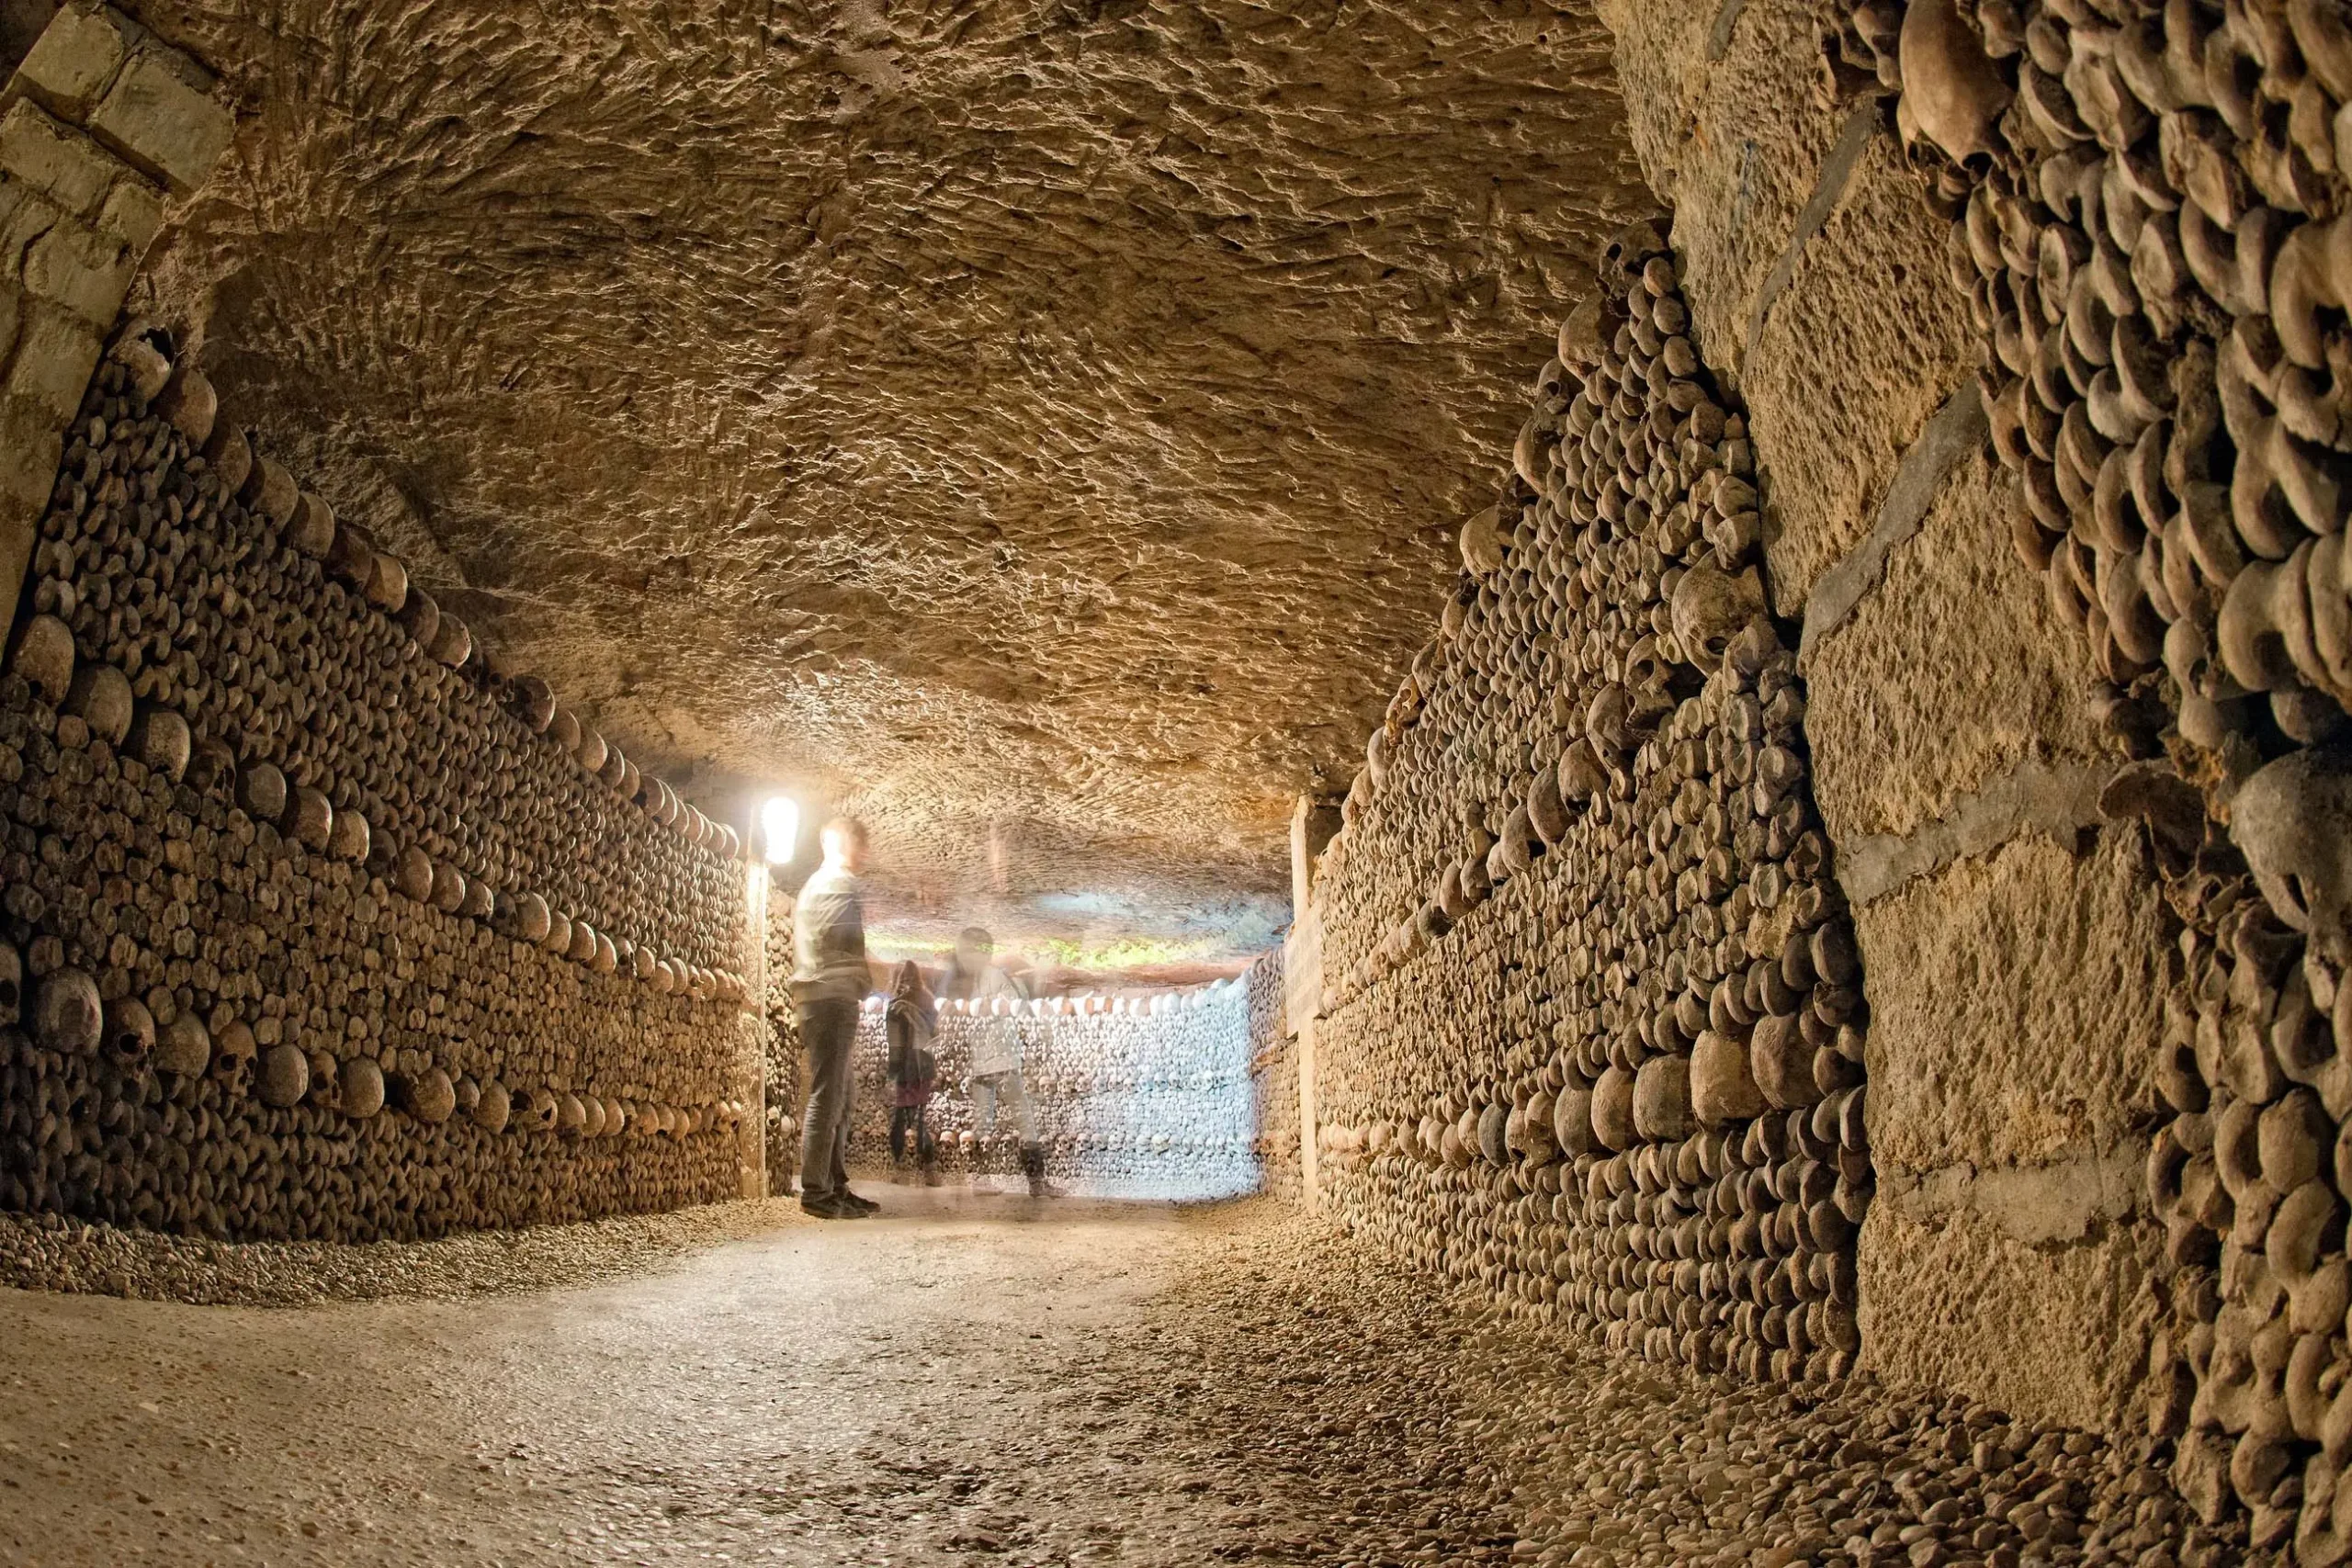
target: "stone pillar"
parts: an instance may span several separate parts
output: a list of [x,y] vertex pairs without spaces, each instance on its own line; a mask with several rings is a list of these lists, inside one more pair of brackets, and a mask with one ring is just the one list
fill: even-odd
[[1303,916],[1310,901],[1316,862],[1342,824],[1339,807],[1329,800],[1304,794],[1296,801],[1290,829],[1294,916]]
[[742,1120],[741,1197],[754,1201],[769,1195],[766,1159],[766,1084],[769,988],[772,984],[766,939],[772,870],[763,858],[754,856],[746,861],[746,931],[742,968],[748,985],[737,1022],[749,1065],[743,1077],[748,1085],[746,1103],[751,1108]]
[[209,71],[112,11],[79,3],[61,8],[0,93],[0,604],[11,623],[73,418],[132,279],[171,203],[200,187],[227,145],[234,127]]
[[1297,1041],[1301,1197],[1310,1213],[1318,1209],[1316,1032],[1321,1007],[1320,924],[1313,896],[1314,860],[1339,829],[1338,809],[1312,796],[1301,795],[1291,824],[1294,923],[1284,945],[1285,1018]]
[[1863,1365],[1893,1380],[1972,1395],[2034,1418],[2098,1428],[2130,1424],[2145,1357],[2143,1280],[2154,1238],[2138,1191],[2135,1119],[2153,1110],[2163,918],[2134,834],[2101,825],[2098,789],[2122,761],[2089,712],[2090,660],[2007,546],[2008,479],[1988,457],[1965,302],[1948,279],[1944,226],[1930,216],[1875,96],[1833,103],[1808,88],[1821,71],[1814,10],[1800,0],[1604,0],[1634,141],[1651,186],[1675,209],[1673,237],[1702,356],[1733,376],[1750,410],[1774,610],[1800,622],[1815,790],[1857,919],[1870,1011],[1867,1105],[1878,1190],[1858,1244]]

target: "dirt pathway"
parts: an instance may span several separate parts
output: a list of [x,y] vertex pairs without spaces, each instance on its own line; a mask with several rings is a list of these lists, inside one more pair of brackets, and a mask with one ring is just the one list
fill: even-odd
[[[450,1302],[404,1301],[272,1310],[0,1292],[0,1561],[45,1568],[84,1563],[947,1562],[1199,1562],[1208,1556],[1318,1560],[1374,1522],[1399,1548],[1460,1535],[1421,1521],[1426,1497],[1381,1499],[1352,1445],[1314,1431],[1318,1368],[1244,1365],[1228,1322],[1204,1322],[1161,1293],[1216,1246],[1221,1225],[1142,1206],[1059,1203],[1040,1222],[1025,1202],[884,1191],[907,1214],[851,1224],[786,1224],[616,1284]],[[1347,1484],[1333,1488],[1321,1462],[1270,1464],[1275,1446],[1325,1453]]]
[[2036,1428],[1979,1405],[1854,1383],[1797,1390],[1699,1377],[1504,1315],[1387,1267],[1313,1221],[1261,1202],[1200,1212],[886,1190],[891,1218],[822,1226],[770,1204],[403,1249],[174,1249],[116,1233],[0,1240],[59,1277],[162,1281],[269,1302],[387,1291],[408,1298],[277,1308],[0,1292],[0,1562],[15,1568],[79,1565],[775,1563],[816,1565],[1313,1563],[1365,1568],[1519,1562],[1543,1568],[2049,1568],[2098,1563],[2186,1568],[2274,1560],[2237,1524],[2216,1535],[2172,1501],[2162,1448]]

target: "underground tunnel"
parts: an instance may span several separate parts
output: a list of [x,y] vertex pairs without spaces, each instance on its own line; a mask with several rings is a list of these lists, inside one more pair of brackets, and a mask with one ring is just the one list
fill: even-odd
[[1411,6],[1361,0],[663,0],[568,8],[476,0],[0,0],[0,1561],[11,1564],[1182,1563],[2327,1568],[2352,1559],[2352,12],[2339,0],[1521,0]]

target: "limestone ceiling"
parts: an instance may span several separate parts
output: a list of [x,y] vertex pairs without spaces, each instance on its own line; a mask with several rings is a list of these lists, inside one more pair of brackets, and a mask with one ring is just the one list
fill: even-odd
[[1522,396],[1598,236],[1640,199],[1602,29],[1588,13],[1526,4],[1147,4],[1137,0],[725,5],[678,0],[145,0],[141,18],[225,71],[245,115],[235,153],[156,251],[142,301],[196,342],[229,411],[454,606],[640,759],[727,798],[771,781],[865,808],[918,917],[948,924],[971,896],[1046,932],[1154,933],[1202,952],[1263,942],[1286,906],[1283,826],[1295,790],[1343,782],[1452,572],[1454,526],[1491,498]]

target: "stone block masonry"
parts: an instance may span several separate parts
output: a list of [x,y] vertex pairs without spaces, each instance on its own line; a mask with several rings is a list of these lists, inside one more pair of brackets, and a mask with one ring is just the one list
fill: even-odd
[[65,426],[74,416],[139,263],[162,224],[167,204],[199,188],[229,144],[235,126],[207,70],[109,8],[74,3],[59,10],[0,92],[0,610],[10,619],[30,556],[35,525],[63,448]]

